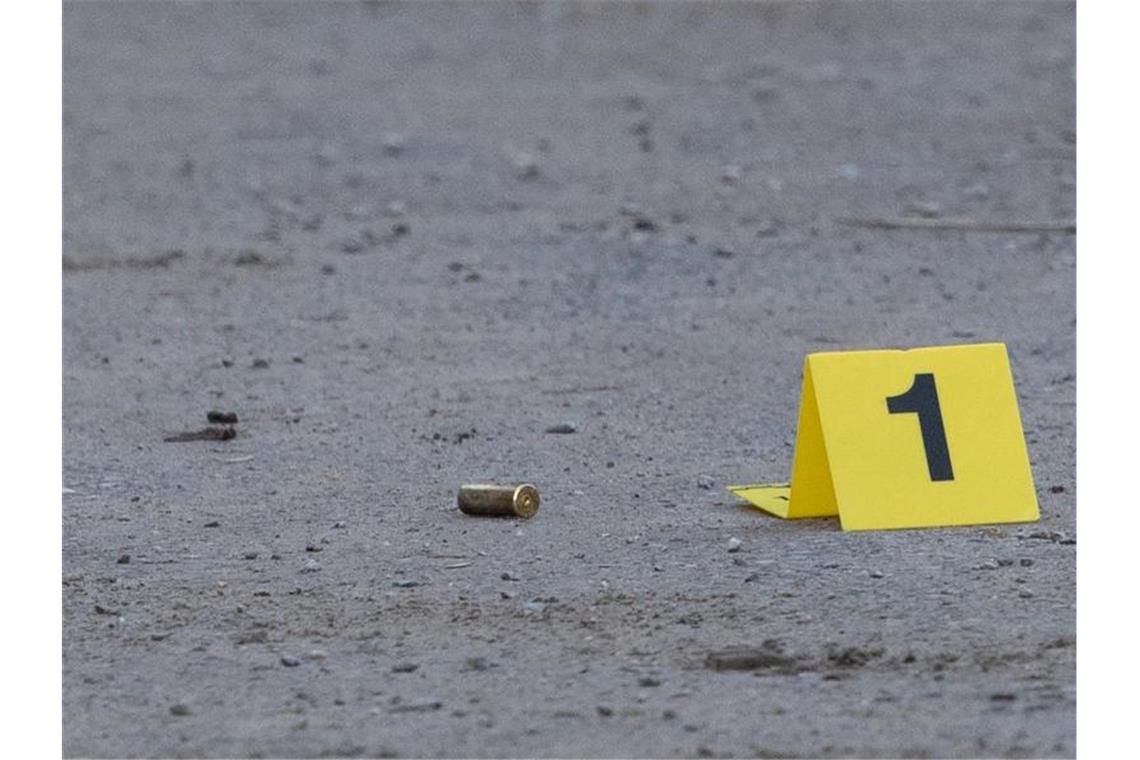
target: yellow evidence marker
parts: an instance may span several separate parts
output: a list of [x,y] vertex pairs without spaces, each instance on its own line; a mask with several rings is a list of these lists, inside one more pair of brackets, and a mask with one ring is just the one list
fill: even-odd
[[844,530],[889,529],[1037,521],[1039,510],[1006,348],[1002,343],[927,348],[815,353],[806,357],[791,483],[731,486],[727,489],[759,508],[786,519],[838,515]]

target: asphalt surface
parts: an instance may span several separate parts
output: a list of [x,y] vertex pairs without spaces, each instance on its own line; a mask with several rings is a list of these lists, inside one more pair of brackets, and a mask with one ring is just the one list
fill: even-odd
[[[856,227],[838,219],[963,217],[993,223],[1070,223],[1075,199],[1074,7],[1061,3],[655,4],[66,4],[64,11],[64,749],[67,756],[1073,756],[1075,749],[1075,237],[1063,231],[988,232]],[[742,506],[723,485],[788,477],[803,357],[811,351],[997,341],[1009,349],[1042,511],[1039,524],[848,534],[832,519],[784,522]],[[454,508],[459,483],[532,481],[544,500],[532,521],[467,518]],[[210,409],[238,414],[231,440],[165,441],[204,428]],[[761,649],[741,670],[710,667],[709,653],[744,645]],[[576,433],[544,432],[567,421]]]

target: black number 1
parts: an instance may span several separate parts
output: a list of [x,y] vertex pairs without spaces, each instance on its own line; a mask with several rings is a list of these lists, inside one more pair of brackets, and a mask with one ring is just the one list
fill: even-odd
[[917,413],[931,481],[948,481],[954,479],[935,381],[932,373],[915,374],[912,386],[903,394],[886,398],[889,413]]

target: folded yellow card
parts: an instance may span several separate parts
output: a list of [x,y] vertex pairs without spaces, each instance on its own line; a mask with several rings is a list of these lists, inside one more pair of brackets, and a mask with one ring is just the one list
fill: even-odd
[[806,357],[791,484],[732,486],[728,489],[757,507],[786,519],[838,515],[844,531],[1036,521],[1040,515],[1007,353],[1002,343],[912,349],[815,353]]

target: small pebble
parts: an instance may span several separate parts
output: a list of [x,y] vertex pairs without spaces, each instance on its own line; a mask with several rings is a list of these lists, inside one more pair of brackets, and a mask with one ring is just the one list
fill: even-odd
[[644,232],[651,232],[657,230],[657,225],[653,220],[643,216],[635,216],[633,225],[634,229]]
[[521,180],[533,180],[538,178],[541,173],[536,159],[531,154],[521,151],[515,154],[512,158],[512,165],[515,177]]
[[281,664],[286,667],[296,667],[301,664],[300,660],[293,656],[285,655],[280,658]]
[[270,362],[266,359],[262,358],[258,358],[253,361],[251,365],[252,369],[266,369],[270,367]]
[[968,199],[979,200],[984,200],[990,196],[990,187],[985,181],[980,180],[963,190],[963,196]]
[[334,145],[326,143],[322,145],[313,158],[320,166],[331,166],[339,159],[340,153]]
[[743,544],[741,540],[735,537],[731,537],[728,542],[727,552],[734,553],[739,552]]
[[428,712],[441,709],[443,702],[437,698],[429,697],[413,700],[409,702],[395,705],[391,708],[391,712]]
[[563,422],[546,428],[545,432],[549,434],[572,434],[577,432],[577,426],[571,422]]
[[613,715],[613,709],[607,706],[599,705],[596,709],[598,714],[603,717],[609,717]]
[[117,564],[129,564],[131,560],[130,554],[121,554],[117,560]]
[[243,554],[243,560],[256,560],[260,554],[255,551],[250,551]]
[[170,713],[175,716],[182,717],[190,715],[191,711],[187,705],[180,703],[172,705],[169,709]]
[[302,573],[311,573],[321,571],[322,567],[320,563],[314,559],[309,558],[305,562],[300,571]]
[[740,166],[736,165],[727,165],[722,167],[720,180],[726,184],[735,184],[739,182],[742,176],[742,170]]
[[235,424],[239,421],[237,414],[233,412],[226,412],[215,410],[207,411],[207,421],[212,424]]
[[419,586],[421,584],[417,581],[413,580],[397,580],[392,583],[393,587],[400,588],[411,588]]
[[516,582],[520,580],[518,576],[513,574],[509,572],[503,572],[500,576],[501,580]]
[[772,237],[779,234],[782,226],[779,221],[770,219],[761,223],[756,229],[755,234],[758,237]]
[[871,571],[869,574],[871,578],[879,579],[884,577],[884,574],[880,571]]
[[386,155],[395,156],[403,152],[406,146],[406,138],[401,134],[397,132],[386,132],[382,141],[383,150]]
[[640,687],[651,688],[660,686],[662,682],[657,678],[650,676],[646,676],[639,679],[638,684]]
[[392,673],[411,673],[419,669],[419,664],[408,662],[400,663],[392,667]]
[[343,238],[340,242],[340,248],[344,253],[353,254],[359,253],[365,250],[366,244],[358,238],[354,236],[350,236]]
[[534,601],[522,602],[521,607],[524,612],[530,614],[540,614],[545,611],[546,607],[545,603]]
[[715,484],[714,478],[708,475],[703,474],[698,477],[697,482],[698,488],[705,490],[711,490]]
[[922,218],[939,218],[942,214],[942,208],[939,203],[930,201],[921,201],[909,204],[905,210],[907,214]]

